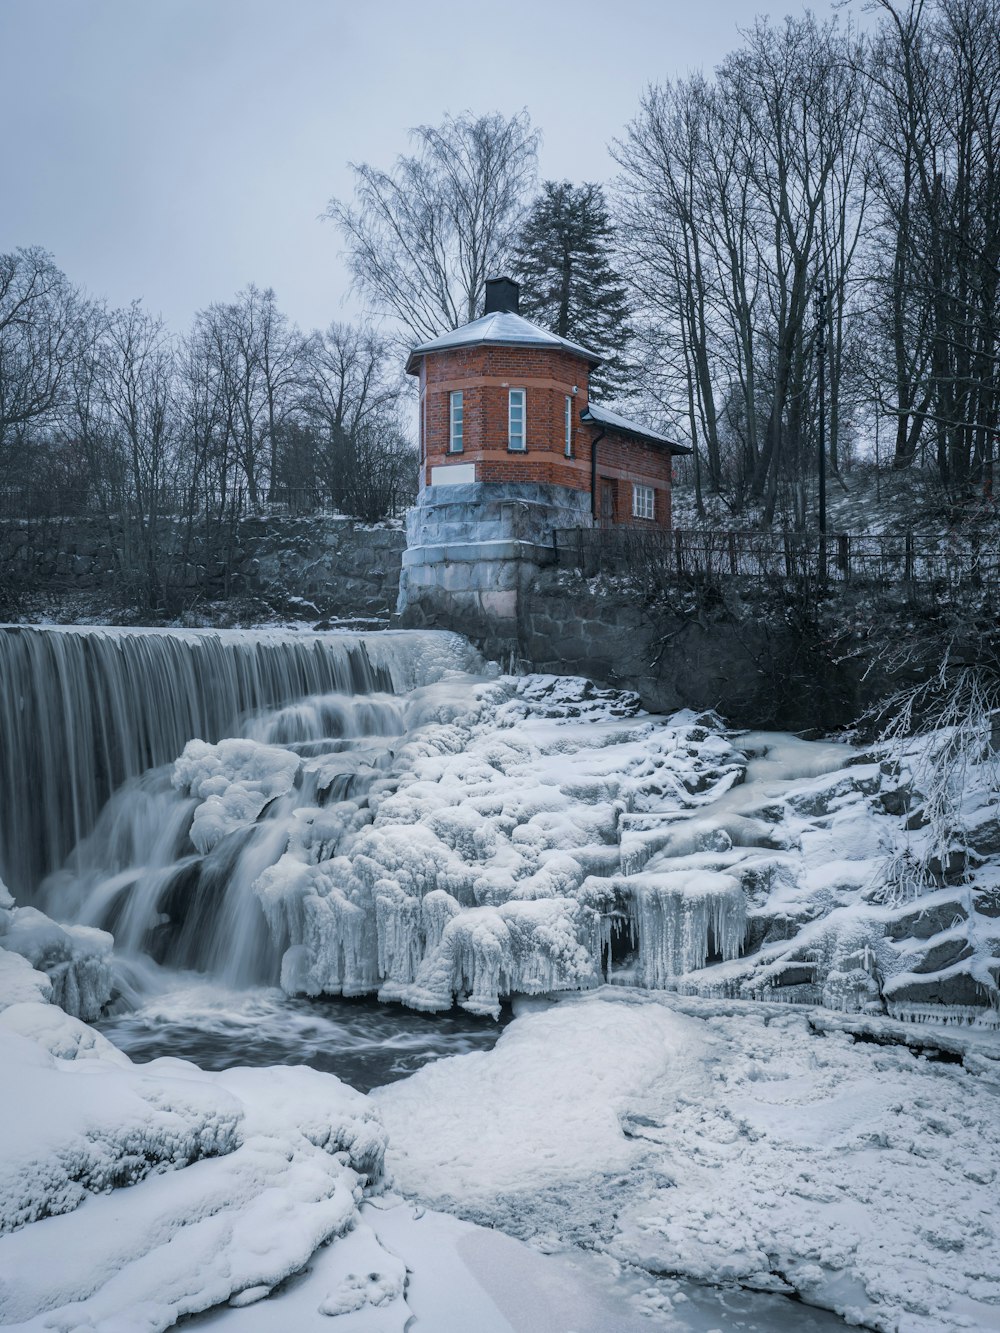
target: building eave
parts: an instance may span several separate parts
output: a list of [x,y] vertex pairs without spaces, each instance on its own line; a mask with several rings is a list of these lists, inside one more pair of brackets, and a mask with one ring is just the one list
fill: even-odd
[[609,434],[616,434],[632,440],[668,450],[672,455],[689,455],[693,453],[692,448],[673,441],[658,433],[602,408],[589,405],[581,414],[581,421],[599,426]]
[[[511,312],[493,312],[472,322],[419,345],[410,351],[406,364],[406,373],[415,375],[419,373],[421,357],[476,347],[528,348],[546,351],[562,351],[588,362],[592,369],[603,363],[603,358],[594,351],[548,331]],[[482,325],[482,332],[475,328]]]

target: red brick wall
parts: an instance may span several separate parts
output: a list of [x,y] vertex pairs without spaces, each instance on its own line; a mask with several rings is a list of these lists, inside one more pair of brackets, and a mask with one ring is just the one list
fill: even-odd
[[[425,355],[421,360],[420,385],[424,427],[422,464],[425,484],[430,484],[432,467],[450,462],[474,463],[481,482],[519,481],[556,484],[589,493],[591,486],[591,452],[599,427],[579,420],[588,403],[588,361],[562,349],[476,346]],[[649,522],[632,518],[632,485],[637,482],[655,488],[655,525],[670,526],[671,456],[668,451],[608,433],[598,444],[598,478],[610,480],[616,488],[616,522],[643,524]],[[525,389],[526,450],[508,450],[508,389]],[[463,453],[450,453],[450,392],[463,391]],[[565,458],[565,396],[573,398],[573,457]]]

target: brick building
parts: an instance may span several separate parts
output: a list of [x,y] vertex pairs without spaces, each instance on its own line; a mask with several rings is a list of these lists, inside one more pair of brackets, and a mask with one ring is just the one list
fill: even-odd
[[518,314],[518,287],[507,278],[489,281],[484,317],[414,348],[406,370],[419,378],[420,489],[453,485],[502,486],[514,484],[565,488],[574,494],[566,498],[578,524],[670,526],[671,455],[691,452],[660,434],[590,402],[588,377],[601,358],[595,353],[532,324]]
[[597,354],[532,324],[518,314],[518,285],[505,278],[489,281],[484,317],[414,348],[406,369],[420,380],[420,482],[417,502],[407,515],[407,548],[403,555],[398,612],[403,625],[448,627],[462,631],[500,656],[518,643],[519,618],[534,577],[553,558],[558,530],[627,525],[651,531],[670,527],[671,456],[691,451],[590,401],[588,376],[601,359]]

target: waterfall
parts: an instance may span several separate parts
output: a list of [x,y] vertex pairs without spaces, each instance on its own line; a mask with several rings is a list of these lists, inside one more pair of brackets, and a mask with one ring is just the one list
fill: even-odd
[[[312,696],[399,693],[439,676],[446,668],[471,669],[476,656],[464,640],[450,634],[411,632],[301,634],[287,631],[191,631],[101,628],[0,627],[0,876],[23,901],[30,900],[41,879],[55,869],[91,831],[104,804],[125,781],[174,760],[191,738],[213,742],[237,733],[242,720],[250,714],[286,706]],[[278,733],[307,742],[312,732],[307,719],[285,714]]]

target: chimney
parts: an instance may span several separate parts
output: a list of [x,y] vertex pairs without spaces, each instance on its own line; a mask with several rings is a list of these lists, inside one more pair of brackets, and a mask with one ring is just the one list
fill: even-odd
[[485,308],[484,314],[508,312],[519,314],[519,285],[508,277],[499,277],[486,280]]

